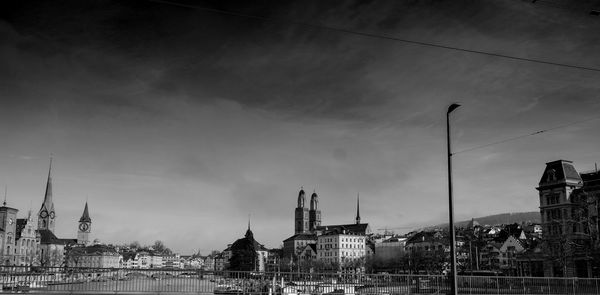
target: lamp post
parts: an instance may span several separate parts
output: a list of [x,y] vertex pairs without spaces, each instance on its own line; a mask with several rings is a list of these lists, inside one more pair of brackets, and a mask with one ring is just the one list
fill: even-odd
[[455,239],[454,216],[453,202],[452,195],[452,162],[451,158],[452,154],[451,150],[450,129],[450,125],[449,121],[450,113],[461,105],[453,104],[448,107],[446,119],[447,127],[447,131],[448,173],[448,183],[449,205],[449,229],[450,241],[451,273],[452,279],[450,283],[451,290],[450,294],[457,295],[457,284],[456,261],[456,252],[455,247],[456,243]]

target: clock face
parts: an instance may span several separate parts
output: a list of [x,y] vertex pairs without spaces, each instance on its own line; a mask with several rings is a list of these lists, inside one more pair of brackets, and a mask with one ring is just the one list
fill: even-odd
[[48,216],[48,212],[45,210],[44,210],[40,212],[40,217],[42,218],[46,218]]
[[89,224],[85,223],[81,223],[79,226],[79,229],[82,231],[87,231],[89,228]]
[[54,219],[55,217],[55,212],[53,211],[51,211],[49,215],[51,219]]

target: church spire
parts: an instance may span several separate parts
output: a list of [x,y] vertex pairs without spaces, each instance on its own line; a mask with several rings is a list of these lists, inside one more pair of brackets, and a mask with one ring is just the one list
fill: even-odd
[[360,214],[360,206],[359,195],[357,192],[357,205],[356,220],[356,224],[360,224],[360,219],[361,221]]
[[253,234],[250,227],[250,213],[248,216],[248,228],[245,235],[246,238],[253,238]]
[[51,178],[52,160],[52,156],[50,156],[50,161],[48,174],[47,183],[44,200],[44,204],[50,205],[48,204],[52,203],[52,183]]
[[88,205],[87,201],[86,201],[83,213],[79,221],[80,222],[91,222],[91,219],[89,215],[88,209]]
[[54,222],[56,217],[54,209],[54,205],[52,199],[52,175],[51,177],[52,169],[52,155],[50,155],[50,161],[48,173],[48,176],[44,200],[38,213],[38,229],[54,231]]

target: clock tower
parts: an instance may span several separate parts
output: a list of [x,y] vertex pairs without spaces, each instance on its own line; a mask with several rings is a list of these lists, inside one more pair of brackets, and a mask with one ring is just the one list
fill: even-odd
[[38,213],[38,230],[48,230],[54,233],[56,214],[55,216],[54,206],[52,198],[52,183],[51,176],[52,158],[50,158],[50,163],[46,188],[44,200],[40,209]]
[[80,244],[85,245],[89,244],[89,235],[91,231],[91,219],[89,215],[87,201],[82,215],[80,219],[79,220],[78,232],[77,237],[77,244]]

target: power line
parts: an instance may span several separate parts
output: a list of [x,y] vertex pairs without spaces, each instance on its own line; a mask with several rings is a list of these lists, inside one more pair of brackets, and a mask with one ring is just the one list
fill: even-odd
[[582,66],[537,59],[514,56],[503,54],[470,49],[427,42],[407,39],[386,35],[364,32],[355,31],[348,29],[317,24],[280,18],[273,18],[247,14],[212,8],[185,4],[163,0],[150,0],[148,1],[164,4],[195,9],[210,12],[233,16],[270,22],[275,22],[299,25],[319,29],[332,31],[361,36],[417,45],[470,53],[508,59],[527,62],[563,67],[596,72],[600,72],[600,68]]
[[532,133],[526,134],[505,139],[469,148],[453,153],[452,155],[463,153],[482,148],[487,147],[494,145],[516,140],[527,137],[537,135],[558,129],[564,128],[570,126],[586,122],[598,119],[600,119],[600,116],[594,117],[561,125],[554,127],[537,131]]

